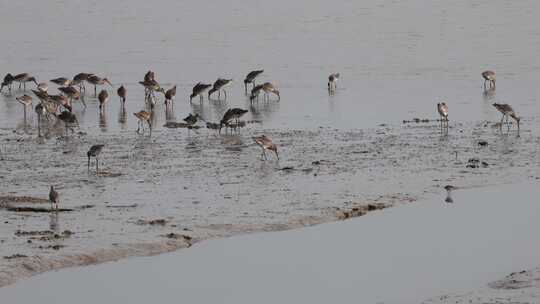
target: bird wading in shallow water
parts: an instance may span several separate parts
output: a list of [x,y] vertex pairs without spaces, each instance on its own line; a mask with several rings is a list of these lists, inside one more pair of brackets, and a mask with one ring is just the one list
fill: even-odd
[[51,184],[50,188],[49,195],[49,200],[51,204],[51,211],[53,208],[53,204],[55,205],[56,209],[57,212],[60,199],[59,198],[59,193],[55,190],[53,186]]
[[133,114],[138,118],[138,128],[136,132],[139,133],[140,133],[140,129],[142,129],[144,134],[144,122],[146,122],[148,124],[150,132],[150,136],[152,131],[151,117],[151,113],[148,112],[143,110]]
[[339,79],[340,75],[339,73],[332,73],[334,74],[330,74],[330,75],[328,78],[328,90],[331,91],[335,91],[337,88],[337,83]]
[[260,76],[264,71],[265,70],[255,70],[250,72],[246,75],[246,76],[244,80],[245,89],[245,93],[247,94],[248,84],[252,84],[252,87],[255,87],[256,84],[255,83],[256,78]]
[[94,145],[89,149],[87,153],[88,161],[88,171],[90,171],[90,158],[93,157],[96,159],[96,174],[99,174],[99,166],[98,168],[99,160],[99,156],[104,146],[105,145],[99,144],[98,145]]
[[257,145],[259,145],[262,149],[261,159],[262,158],[267,161],[266,150],[272,151],[276,154],[276,159],[279,160],[279,154],[278,156],[277,146],[273,143],[271,139],[265,135],[263,135],[259,136],[253,137],[253,139]]
[[517,137],[521,136],[520,135],[520,122],[521,118],[520,118],[509,104],[502,104],[494,103],[493,105],[498,111],[502,113],[502,117],[501,119],[500,126],[499,126],[502,133],[502,125],[505,118],[506,116],[506,122],[508,129],[509,132],[510,130],[509,117],[510,117],[516,121],[517,127]]
[[208,95],[209,100],[210,98],[210,97],[213,93],[218,92],[218,99],[220,99],[221,93],[223,91],[225,98],[226,101],[227,97],[227,93],[225,89],[228,86],[232,84],[233,80],[234,79],[228,79],[218,78],[214,83],[212,89],[209,90]]
[[197,96],[199,96],[201,104],[203,102],[204,96],[203,98],[203,93],[211,87],[213,86],[210,84],[206,84],[199,82],[194,86],[192,90],[192,94],[190,96],[190,103],[193,101],[191,100]]
[[491,88],[495,88],[496,80],[496,75],[494,71],[489,70],[482,72],[482,74],[481,74],[484,80],[484,84],[483,85],[485,90],[487,89],[486,84],[487,83],[489,83],[489,87]]
[[441,132],[442,134],[443,130],[446,130],[446,133],[448,133],[448,127],[449,129],[448,121],[449,123],[448,116],[448,107],[445,102],[442,102],[437,104],[437,109],[440,116],[440,122]]

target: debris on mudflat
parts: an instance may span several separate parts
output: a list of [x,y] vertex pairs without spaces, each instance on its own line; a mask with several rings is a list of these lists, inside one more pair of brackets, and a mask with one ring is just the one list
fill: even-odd
[[440,121],[440,119],[426,119],[414,118],[410,120],[403,120],[403,124],[420,123],[441,122]]
[[163,235],[163,236],[170,239],[178,240],[182,240],[186,242],[187,243],[187,247],[191,247],[191,246],[193,243],[193,238],[190,236],[182,234],[174,233],[170,233]]
[[163,219],[159,219],[145,220],[140,219],[135,223],[138,225],[150,225],[152,226],[159,225],[161,226],[166,225],[167,221],[168,220]]
[[61,245],[57,244],[56,245],[40,246],[37,248],[42,249],[47,249],[60,250],[60,249],[65,247],[65,245]]
[[135,203],[134,204],[128,205],[107,205],[106,208],[115,208],[119,209],[128,208],[135,208],[139,205]]
[[27,255],[19,254],[15,254],[8,256],[4,256],[3,258],[8,260],[13,259],[19,258],[23,258],[27,257]]
[[288,172],[295,170],[295,168],[291,166],[286,166],[281,168],[280,168],[277,170]]
[[477,142],[478,146],[479,146],[483,147],[488,146],[488,142],[483,140]]
[[169,128],[180,128],[195,129],[199,129],[202,127],[182,122],[166,122],[168,123],[164,124],[164,127]]
[[362,216],[372,211],[384,209],[390,206],[390,205],[382,203],[370,203],[370,204],[349,208],[346,209],[337,207],[335,209],[336,214],[338,219],[343,220],[350,218],[352,218]]
[[467,163],[466,168],[471,168],[475,169],[480,167],[485,168],[486,168],[490,165],[488,163],[484,161],[480,162],[481,161],[477,158],[470,158]]

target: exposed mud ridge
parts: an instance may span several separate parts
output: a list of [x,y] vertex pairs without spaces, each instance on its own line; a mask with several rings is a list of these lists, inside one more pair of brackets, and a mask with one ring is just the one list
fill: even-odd
[[[280,231],[364,215],[370,211],[411,202],[434,193],[440,194],[444,204],[444,185],[451,184],[459,188],[498,184],[538,178],[540,163],[538,156],[539,136],[528,127],[538,123],[529,119],[523,127],[519,138],[512,132],[502,135],[487,122],[451,123],[448,136],[441,136],[437,122],[393,126],[385,123],[373,129],[343,130],[323,127],[313,130],[264,129],[260,124],[247,124],[240,133],[219,135],[211,130],[186,130],[162,128],[157,122],[151,136],[138,136],[133,130],[120,130],[116,132],[99,132],[93,124],[87,125],[81,116],[81,132],[87,135],[58,139],[53,138],[37,140],[33,129],[27,134],[0,128],[0,140],[2,144],[2,184],[9,185],[2,197],[0,243],[0,256],[24,255],[40,261],[56,261],[50,266],[35,267],[39,271],[62,268],[61,257],[92,256],[95,251],[101,256],[92,259],[97,262],[133,255],[157,254],[159,250],[175,250],[167,246],[159,246],[147,251],[117,244],[153,244],[157,241],[185,241],[183,234],[198,240],[264,231]],[[52,183],[61,196],[60,208],[74,210],[70,212],[37,212],[7,211],[6,206],[21,208],[47,208],[47,200],[22,199],[46,197]],[[280,160],[261,161],[261,149],[253,143],[252,136],[266,134],[279,146]],[[28,270],[18,275],[16,270],[27,269],[19,264],[26,258],[0,259],[0,272],[19,277],[31,274]],[[89,170],[87,166],[86,150],[95,143],[105,144],[100,160],[100,174],[96,174],[93,160]],[[28,231],[55,231],[47,240],[28,236],[13,236],[17,230]],[[85,265],[85,259],[65,259],[65,266]],[[479,160],[476,167],[466,167],[471,159]],[[73,237],[62,236],[64,230],[73,231]],[[104,257],[109,252],[113,257]]]
[[187,241],[182,237],[177,239],[171,239],[167,241],[145,244],[132,244],[99,250],[92,252],[78,254],[60,255],[55,257],[31,256],[25,256],[20,254],[11,256],[5,259],[12,261],[16,261],[3,269],[0,273],[0,286],[4,286],[15,282],[19,279],[29,277],[47,271],[69,267],[90,265],[117,260],[131,256],[149,256],[184,248],[191,246],[192,240]]
[[463,294],[453,294],[445,295],[430,299],[421,303],[428,304],[534,304],[539,303],[540,295],[540,268],[530,269],[512,273],[500,280],[488,284],[488,286],[480,289]]

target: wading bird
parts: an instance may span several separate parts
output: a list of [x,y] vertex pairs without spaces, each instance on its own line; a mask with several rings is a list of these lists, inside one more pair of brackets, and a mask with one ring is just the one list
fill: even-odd
[[56,191],[55,190],[53,186],[51,184],[49,194],[49,200],[51,204],[51,211],[53,208],[53,203],[56,207],[57,212],[58,210],[58,205],[60,201],[59,197],[59,193]]
[[261,84],[262,85],[257,85],[252,88],[250,96],[250,101],[251,103],[256,99],[258,103],[258,98],[261,91],[263,91],[263,85]]
[[26,89],[26,83],[29,82],[34,82],[36,85],[37,87],[38,83],[35,78],[36,77],[33,77],[27,73],[23,73],[14,76],[13,79],[14,82],[19,82],[19,88],[20,90],[22,85],[25,91]]
[[73,86],[67,86],[65,87],[60,87],[57,89],[65,95],[65,96],[69,98],[69,101],[70,105],[72,104],[73,100],[78,100],[80,99],[84,107],[86,108],[86,105],[83,97],[82,97],[80,92]]
[[218,99],[220,99],[220,96],[222,90],[224,93],[225,99],[227,99],[227,93],[225,89],[228,86],[232,84],[233,80],[234,79],[228,79],[218,78],[214,83],[212,89],[209,90],[208,95],[209,100],[210,98],[210,97],[213,93],[217,91],[218,93]]
[[14,80],[14,78],[12,74],[9,73],[5,75],[2,84],[1,82],[0,91],[1,93],[3,89],[5,87],[7,87],[9,92],[11,92],[12,86],[12,84]]
[[50,82],[54,83],[62,87],[66,87],[72,84],[72,80],[69,79],[64,77],[58,77],[60,78],[51,79]]
[[78,122],[77,118],[74,114],[69,111],[64,110],[66,111],[62,111],[57,117],[58,119],[64,122],[65,126],[66,134],[67,137],[68,135],[68,128],[71,129],[72,133],[74,133],[74,129],[73,128],[74,126],[78,126]]
[[440,116],[440,119],[441,133],[445,128],[447,132],[449,127],[448,122],[448,107],[445,102],[440,102],[442,103],[437,103],[437,109]]
[[31,108],[32,104],[32,97],[28,95],[24,94],[24,95],[17,97],[16,98],[17,101],[23,105],[24,113],[24,119],[26,125],[27,107],[30,106]]
[[509,104],[502,104],[494,103],[493,105],[498,111],[502,113],[502,116],[500,124],[500,129],[502,133],[502,126],[505,116],[506,118],[506,123],[508,128],[508,132],[510,129],[510,125],[508,121],[510,117],[516,121],[518,133],[517,135],[519,138],[520,134],[520,118]]
[[262,89],[265,93],[265,99],[268,100],[270,99],[269,94],[271,93],[275,94],[278,98],[278,102],[280,99],[280,93],[278,89],[271,83],[269,82],[267,82],[263,84]]
[[445,200],[446,203],[452,203],[454,202],[451,196],[452,192],[452,191],[456,189],[457,188],[451,185],[447,185],[443,188],[447,191],[447,194]]
[[337,83],[339,79],[340,75],[339,73],[332,73],[334,74],[330,74],[328,78],[328,90],[333,91],[337,89]]
[[278,161],[279,159],[278,152],[277,150],[277,146],[273,143],[271,139],[264,135],[260,135],[262,136],[253,137],[253,139],[262,149],[262,153],[261,158],[267,159],[266,152],[265,153],[266,150],[273,151],[275,154]]
[[88,161],[88,171],[90,171],[90,158],[93,157],[96,159],[96,174],[100,173],[99,172],[99,168],[98,166],[99,160],[99,156],[104,146],[103,144],[97,144],[99,145],[94,145],[89,149],[87,153]]
[[119,96],[122,103],[122,105],[124,105],[126,100],[127,91],[125,87],[122,85],[118,88],[117,92],[118,96]]
[[173,87],[169,89],[164,93],[165,99],[165,104],[168,105],[170,101],[171,105],[172,103],[172,101],[176,94],[177,87],[175,84]]
[[87,79],[93,74],[87,73],[79,73],[74,76],[72,81],[71,84],[74,85],[78,85],[81,92],[86,92],[86,88],[84,82],[89,80]]
[[42,92],[46,92],[48,91],[48,87],[47,83],[43,82],[37,85],[37,90]]
[[99,108],[102,113],[105,110],[104,107],[108,100],[109,96],[107,91],[105,90],[101,90],[98,96],[99,104]]
[[495,88],[496,79],[496,75],[494,71],[489,70],[482,72],[482,74],[481,74],[484,79],[484,90],[486,90],[486,83],[489,82],[490,86],[490,88]]
[[[246,110],[238,108],[229,108],[225,113],[223,117],[220,122],[219,134],[220,132],[223,127],[236,129],[239,125],[239,118],[241,117],[249,111],[247,110]],[[236,122],[232,125],[230,122],[234,120]]]
[[259,76],[265,71],[263,70],[254,70],[256,71],[252,71],[247,74],[244,80],[245,90],[246,94],[247,92],[247,88],[249,83],[251,83],[254,88],[255,86],[255,79]]
[[146,122],[148,124],[150,132],[150,136],[152,131],[151,117],[151,113],[143,110],[133,114],[138,118],[138,128],[136,132],[139,133],[141,128],[142,128],[144,134],[144,122]]
[[38,124],[37,122],[38,128],[38,137],[41,137],[41,122],[47,113],[45,108],[42,103],[36,104],[35,111],[38,117]]
[[88,82],[93,85],[94,85],[94,95],[97,95],[97,86],[100,85],[109,84],[112,88],[113,86],[110,81],[106,78],[101,78],[95,75],[92,74],[88,76],[87,81]]
[[201,97],[200,98],[200,102],[202,103],[204,98],[203,95],[203,93],[211,87],[213,86],[210,84],[204,84],[200,82],[194,86],[192,90],[192,94],[190,96],[190,103],[191,103],[193,98],[197,96]]

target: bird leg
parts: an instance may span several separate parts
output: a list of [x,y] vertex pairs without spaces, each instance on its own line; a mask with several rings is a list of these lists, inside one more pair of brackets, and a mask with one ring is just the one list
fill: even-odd
[[87,166],[89,172],[90,169],[90,156],[88,156],[88,165]]
[[99,171],[98,166],[99,160],[97,156],[96,157],[96,175],[98,175]]
[[226,101],[227,98],[227,94],[226,90],[223,90],[225,98]]

